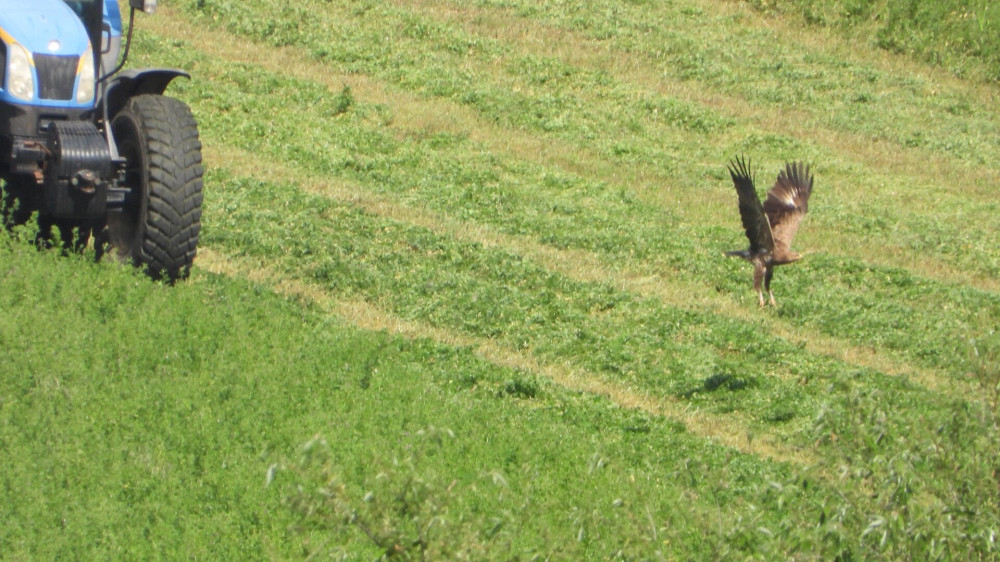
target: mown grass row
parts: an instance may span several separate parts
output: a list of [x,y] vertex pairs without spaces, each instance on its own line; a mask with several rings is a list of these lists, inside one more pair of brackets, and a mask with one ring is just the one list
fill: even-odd
[[[205,134],[250,151],[268,155],[321,176],[357,182],[369,189],[464,220],[487,224],[507,234],[533,236],[546,245],[591,251],[607,262],[699,282],[724,293],[747,295],[748,274],[740,264],[718,259],[718,252],[726,248],[721,227],[686,223],[670,210],[649,205],[625,190],[610,188],[602,182],[483,150],[480,144],[445,134],[400,138],[376,118],[378,109],[355,99],[349,111],[337,111],[342,102],[323,87],[251,67],[220,64],[214,79],[212,61],[198,63],[204,78],[190,93],[206,116],[201,122]],[[1000,301],[993,293],[927,280],[898,269],[857,261],[837,255],[814,255],[808,273],[792,269],[780,272],[780,297],[791,305],[778,313],[860,345],[876,345],[900,351],[911,360],[934,367],[945,367],[956,375],[968,371],[968,339],[988,329],[1000,310]],[[905,294],[905,301],[887,302],[887,294]],[[738,225],[728,232],[740,236]]]
[[[572,6],[518,7],[516,22],[539,20],[542,28],[529,31],[531,39],[560,56],[529,51],[521,44],[510,44],[485,25],[466,30],[462,21],[490,21],[493,12],[510,13],[511,8],[470,10],[458,4],[432,3],[432,8],[358,5],[335,8],[317,4],[300,7],[302,20],[285,19],[277,4],[217,2],[189,8],[190,12],[266,44],[295,45],[342,70],[364,73],[422,95],[457,101],[502,124],[592,147],[599,157],[615,164],[668,169],[674,187],[699,188],[706,177],[724,178],[717,165],[737,151],[750,150],[812,160],[845,181],[833,183],[828,216],[864,214],[871,207],[887,208],[883,228],[907,235],[906,247],[933,255],[940,249],[933,239],[962,237],[955,213],[991,224],[993,213],[965,203],[971,195],[990,203],[989,189],[980,182],[968,182],[959,193],[922,180],[922,170],[892,170],[891,177],[879,167],[889,159],[851,154],[872,160],[867,170],[841,158],[830,134],[848,134],[865,146],[890,134],[889,145],[914,154],[905,160],[917,168],[931,157],[963,171],[974,161],[979,168],[991,169],[992,164],[982,156],[995,148],[996,128],[989,118],[991,101],[928,76],[871,66],[865,59],[844,58],[811,45],[798,46],[774,40],[774,32],[749,25],[753,21],[741,13],[711,14],[696,6],[649,7],[645,6],[576,10]],[[590,67],[601,60],[567,61],[577,39],[594,39],[592,28],[610,25],[616,30],[602,42],[614,62],[637,63],[642,70],[620,76],[615,68]],[[660,92],[661,85],[690,80],[713,93],[732,97],[710,111],[698,101]],[[754,111],[767,111],[766,130],[731,118],[738,105],[749,102]],[[981,259],[960,263],[964,268],[977,269],[995,261],[991,244],[978,245],[970,240]],[[808,99],[760,98],[768,83]],[[720,70],[701,68],[688,76],[676,74],[688,56]],[[869,102],[855,102],[859,88],[868,91]],[[433,17],[436,11],[459,14],[450,20]],[[905,184],[906,206],[896,205]],[[970,111],[952,108],[961,101]],[[919,135],[935,145],[914,141]]]
[[[965,87],[937,83],[932,75],[878,62],[870,51],[853,49],[832,42],[814,40],[821,33],[809,28],[795,29],[758,18],[735,5],[693,1],[668,4],[599,2],[585,7],[575,4],[540,4],[523,1],[480,2],[474,7],[455,1],[414,0],[396,2],[397,9],[384,9],[385,18],[420,23],[401,27],[405,39],[417,35],[406,30],[414,28],[444,44],[455,28],[468,30],[470,44],[491,44],[488,38],[495,35],[564,70],[560,75],[550,69],[548,78],[563,77],[556,85],[577,84],[577,74],[588,76],[597,71],[613,76],[623,71],[612,67],[589,69],[558,63],[581,43],[600,42],[617,63],[640,68],[647,78],[632,77],[651,90],[672,88],[671,82],[695,82],[759,106],[781,107],[787,114],[810,117],[805,124],[890,140],[896,144],[951,153],[964,161],[988,165],[987,159],[973,153],[975,143],[995,143],[994,139],[965,139],[958,132],[962,125],[994,131],[995,125],[974,110],[989,108],[990,96],[970,95]],[[535,50],[515,38],[527,28],[530,38],[544,43],[554,51]],[[912,106],[928,107],[934,115],[930,122],[910,120]],[[720,133],[719,116],[704,115],[709,129]],[[516,29],[505,35],[503,25],[491,33],[486,26],[507,21]],[[239,29],[267,40],[271,34],[244,27]],[[799,124],[788,124],[788,136],[796,138]],[[364,72],[380,66],[380,61],[365,61]],[[319,41],[305,32],[295,42]],[[206,8],[211,13],[225,12],[224,5]],[[795,41],[780,41],[782,33],[789,33]],[[537,22],[541,27],[533,32],[527,22]],[[526,73],[534,86],[538,73]],[[741,111],[731,107],[720,107],[725,113]],[[507,52],[510,61],[519,60],[515,53]]]

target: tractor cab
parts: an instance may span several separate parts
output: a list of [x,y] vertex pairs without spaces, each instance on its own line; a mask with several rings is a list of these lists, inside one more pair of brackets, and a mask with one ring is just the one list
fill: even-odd
[[98,78],[111,73],[117,64],[121,49],[122,22],[120,11],[117,0],[63,0],[67,5],[75,12],[83,24],[98,62],[97,73]]

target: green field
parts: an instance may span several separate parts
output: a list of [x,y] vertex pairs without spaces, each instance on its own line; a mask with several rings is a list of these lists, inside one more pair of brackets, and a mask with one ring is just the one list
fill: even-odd
[[[155,17],[139,16],[130,65],[181,67],[194,77],[169,88],[194,109],[205,149],[205,206],[199,254],[190,281],[167,287],[119,266],[33,248],[26,226],[0,240],[0,559],[194,559],[747,560],[1000,560],[1000,124],[995,62],[988,52],[999,26],[988,3],[944,15],[915,8],[909,20],[895,2],[650,1],[406,0],[163,0]],[[758,309],[748,264],[722,255],[746,245],[726,164],[738,153],[752,158],[761,191],[788,160],[809,162],[817,181],[795,246],[806,258],[774,275],[777,308]]]

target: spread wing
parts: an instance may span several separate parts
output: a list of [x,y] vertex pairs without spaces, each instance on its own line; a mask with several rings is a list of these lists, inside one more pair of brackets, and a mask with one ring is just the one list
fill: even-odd
[[753,178],[749,172],[747,162],[739,157],[730,162],[729,169],[732,178],[739,198],[739,209],[743,225],[750,244],[749,252],[755,255],[763,250],[774,251],[774,244],[771,227],[768,222],[768,218],[756,192]]
[[812,191],[813,179],[808,167],[800,163],[786,163],[786,169],[780,172],[774,186],[769,192],[763,204],[763,210],[770,224],[776,253],[781,254],[790,252],[791,242],[808,207],[808,200]]

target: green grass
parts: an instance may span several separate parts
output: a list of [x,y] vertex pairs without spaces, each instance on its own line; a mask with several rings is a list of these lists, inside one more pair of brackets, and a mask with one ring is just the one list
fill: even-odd
[[[670,498],[684,494],[729,495],[761,479],[787,479],[785,468],[753,457],[741,457],[688,434],[676,423],[611,406],[606,400],[559,389],[530,375],[485,363],[467,351],[350,328],[311,307],[284,300],[241,281],[206,275],[174,288],[151,284],[131,272],[43,255],[5,243],[2,291],[7,318],[1,335],[12,356],[5,361],[2,443],[8,458],[19,460],[4,471],[4,556],[27,559],[66,556],[251,558],[294,555],[300,547],[291,531],[297,521],[280,503],[285,473],[279,470],[274,484],[265,486],[267,467],[294,465],[297,447],[317,432],[324,435],[351,491],[373,483],[383,464],[409,459],[404,470],[428,479],[430,492],[447,500],[447,488],[489,525],[495,516],[512,528],[482,546],[497,554],[502,542],[513,542],[521,552],[545,551],[552,540],[565,552],[604,556],[624,536],[624,548],[660,548],[646,534],[670,536],[701,532],[680,518],[668,530],[646,529],[643,512],[670,513]],[[655,446],[698,457],[691,469],[716,463],[725,467],[726,489],[693,471],[679,487],[673,475],[682,465],[636,463],[637,454]],[[359,533],[346,533],[336,544],[354,552],[373,552]],[[714,500],[687,502],[698,517],[722,517]],[[427,441],[421,433],[432,427],[451,430],[441,444]],[[38,317],[61,327],[57,334],[36,325]],[[692,554],[713,547],[689,543]]]
[[[963,538],[946,552],[988,549],[988,498],[967,497],[979,483],[974,466],[988,467],[991,444],[979,428],[986,412],[961,401],[926,410],[931,397],[888,389],[867,389],[843,381],[842,400],[826,405],[810,431],[821,437],[820,453],[847,458],[843,466],[796,468],[712,445],[669,419],[620,408],[601,398],[564,390],[531,374],[491,364],[462,349],[353,329],[317,308],[281,298],[243,281],[204,274],[174,288],[150,283],[131,271],[36,252],[23,244],[4,243],[1,291],[7,316],[0,334],[11,353],[4,363],[1,445],[14,462],[3,473],[4,554],[18,559],[69,556],[250,558],[291,556],[323,546],[353,556],[374,556],[379,551],[353,520],[382,520],[387,533],[407,534],[407,525],[426,524],[421,508],[443,519],[429,534],[428,553],[497,557],[507,550],[567,557],[729,556],[741,552],[912,552],[939,548],[941,513],[953,522],[944,529]],[[889,547],[851,535],[877,514],[886,519]],[[348,516],[324,518],[326,496],[309,492],[340,484]],[[917,435],[887,412],[922,410],[934,429]],[[961,466],[960,479],[950,483],[932,482],[925,473]],[[382,505],[365,496],[409,490],[405,513],[390,496]],[[296,450],[318,432],[327,448],[300,458]],[[962,449],[946,446],[958,437]]]
[[809,24],[840,29],[845,33],[864,38],[873,46],[910,55],[960,74],[996,82],[1000,77],[1000,60],[997,56],[997,29],[1000,24],[1000,12],[993,3],[986,1],[956,1],[886,0],[875,2],[851,1],[817,2],[812,0],[792,1],[749,0],[747,3],[765,12],[780,12],[798,15]]
[[[140,18],[132,65],[177,66],[195,76],[170,87],[197,115],[207,156],[202,250],[191,281],[167,288],[121,268],[33,250],[24,231],[0,240],[0,448],[13,462],[0,477],[0,551],[10,558],[376,558],[383,556],[484,559],[997,559],[1000,513],[996,479],[1000,244],[995,199],[997,132],[993,95],[975,81],[878,48],[857,48],[827,28],[879,32],[879,8],[843,21],[781,3],[645,2],[540,3],[505,1],[318,2],[174,0],[155,18]],[[818,185],[795,246],[810,254],[774,277],[779,309],[758,311],[746,264],[720,254],[744,244],[725,161],[738,152],[753,157],[762,189],[785,159],[811,161]],[[967,52],[962,64],[989,66]]]

